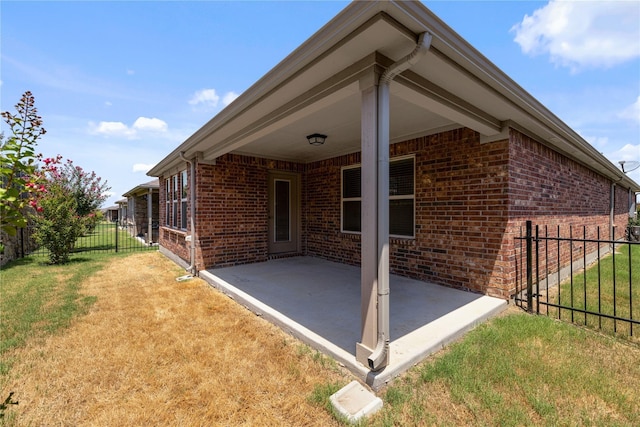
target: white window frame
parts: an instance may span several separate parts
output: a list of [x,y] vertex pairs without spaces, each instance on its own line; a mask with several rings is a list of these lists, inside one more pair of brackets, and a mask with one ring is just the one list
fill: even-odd
[[181,183],[180,186],[181,191],[180,208],[180,225],[182,230],[187,230],[187,213],[188,205],[187,207],[188,191],[188,177],[187,170],[183,170],[180,174],[180,179]]
[[344,198],[344,171],[350,169],[354,169],[361,168],[361,164],[356,164],[352,165],[341,167],[340,194],[341,201],[340,204],[340,214],[341,232],[347,234],[361,234],[361,231],[345,230],[344,225],[344,206],[345,202],[359,202],[362,206],[362,198],[360,193],[360,197]]
[[170,214],[171,208],[170,210],[171,198],[171,177],[167,177],[165,181],[165,224],[166,226],[170,226],[171,222]]
[[178,204],[179,176],[180,175],[176,174],[171,177],[172,183],[172,217],[171,224],[173,228],[178,228]]

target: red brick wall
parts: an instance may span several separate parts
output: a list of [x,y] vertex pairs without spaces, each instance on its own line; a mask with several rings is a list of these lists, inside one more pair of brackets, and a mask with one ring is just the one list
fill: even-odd
[[[391,270],[395,273],[507,298],[513,293],[516,280],[514,240],[527,218],[542,226],[561,225],[561,233],[565,235],[571,224],[575,236],[582,231],[583,224],[589,226],[587,238],[596,238],[596,226],[601,226],[601,238],[608,239],[610,183],[606,178],[515,131],[511,132],[511,145],[506,140],[480,145],[478,134],[468,129],[460,129],[392,145],[390,152],[391,157],[416,154],[416,239],[391,239]],[[361,162],[359,153],[308,164],[308,254],[334,260],[359,265],[360,239],[358,235],[340,233],[340,167]],[[621,238],[626,222],[627,202],[626,190],[616,187],[616,238]],[[563,266],[570,260],[567,251],[562,253]],[[576,256],[586,249],[575,245]],[[587,247],[588,252],[596,247]]]
[[[598,174],[515,131],[511,131],[510,140],[481,144],[479,134],[469,129],[459,129],[391,145],[390,157],[414,154],[416,161],[416,239],[391,239],[390,269],[393,273],[504,297],[513,293],[516,278],[515,263],[517,253],[514,239],[528,218],[542,226],[601,226],[608,235],[610,182]],[[197,269],[263,261],[268,258],[267,198],[268,170],[299,171],[302,179],[302,253],[354,265],[360,265],[360,235],[340,232],[340,188],[342,167],[360,163],[360,153],[356,153],[305,165],[231,154],[220,157],[215,165],[197,164]],[[183,233],[165,228],[161,231],[162,245],[188,261],[188,247]],[[617,235],[622,235],[628,209],[626,189],[616,188],[616,224],[620,226]],[[164,224],[164,188],[161,180],[161,224]]]
[[[392,145],[390,152],[391,158],[411,154],[416,155],[416,239],[391,239],[390,269],[394,273],[425,280],[429,280],[455,287],[483,291],[487,288],[489,276],[501,247],[503,233],[507,223],[507,194],[504,190],[507,180],[507,142],[481,145],[478,134],[468,129],[460,129]],[[360,261],[360,235],[340,233],[340,167],[360,163],[359,153],[309,164],[307,170],[309,200],[307,250],[310,255],[358,265]]]
[[629,190],[619,186],[615,186],[615,207],[614,226],[616,227],[615,238],[618,239],[624,236],[624,232],[629,220]]
[[[216,165],[197,164],[197,195],[196,210],[197,244],[197,265],[199,269],[265,261],[268,257],[268,170],[274,170],[296,172],[304,172],[304,165],[290,162],[277,161],[233,154],[227,154],[217,159]],[[302,229],[305,225],[303,220]]]
[[331,159],[311,163],[307,165],[306,180],[306,188],[303,186],[303,195],[306,199],[306,210],[307,224],[306,233],[307,251],[309,255],[321,257],[330,260],[355,265],[360,265],[360,234],[341,233],[341,167],[360,163],[360,152]]
[[[507,194],[505,190],[507,179],[507,143],[503,142],[481,145],[478,134],[468,129],[460,129],[420,139],[408,145],[407,151],[417,150],[417,223],[416,248],[409,248],[409,257],[414,259],[411,268],[423,278],[452,286],[484,292],[489,284],[489,273],[493,271],[501,245],[501,240],[507,220]],[[402,272],[398,267],[393,269]]]
[[[515,259],[519,254],[520,249],[512,237],[524,232],[525,220],[531,220],[534,226],[538,226],[539,235],[551,237],[598,239],[598,230],[600,239],[606,240],[610,239],[610,211],[611,181],[584,166],[516,131],[512,130],[510,134],[509,164],[510,178],[509,186],[510,204],[510,222],[506,236],[503,254],[506,265],[504,286],[505,290],[514,291],[507,287],[515,282]],[[560,245],[560,267],[569,266],[571,260],[579,260],[586,254],[594,253],[597,249],[596,243],[576,243]],[[615,187],[615,211],[616,239],[623,237],[628,215],[628,190]],[[544,242],[540,242],[540,252],[553,254],[545,262],[549,272],[557,272],[558,247],[556,242],[550,241],[547,248]]]

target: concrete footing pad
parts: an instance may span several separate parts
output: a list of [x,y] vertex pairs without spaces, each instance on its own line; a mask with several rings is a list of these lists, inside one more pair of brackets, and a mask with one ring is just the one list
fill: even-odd
[[383,404],[382,400],[358,382],[354,380],[330,397],[330,401],[337,412],[353,423],[358,422],[361,418],[370,416],[382,408]]

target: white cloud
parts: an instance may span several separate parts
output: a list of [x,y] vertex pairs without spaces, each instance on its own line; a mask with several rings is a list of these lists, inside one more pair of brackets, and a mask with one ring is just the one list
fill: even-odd
[[128,139],[136,139],[142,136],[141,134],[156,133],[168,133],[168,127],[167,123],[160,119],[154,118],[138,117],[131,127],[121,122],[110,122],[102,121],[97,124],[91,122],[89,123],[90,133],[101,135],[108,137],[124,137]]
[[638,96],[635,103],[632,104],[619,113],[619,117],[623,119],[630,120],[639,124],[640,124],[640,96]]
[[138,130],[160,132],[165,132],[169,129],[167,123],[162,120],[155,118],[140,117],[133,123],[133,128]]
[[552,63],[571,68],[573,73],[585,68],[609,68],[640,56],[640,9],[636,1],[566,1],[552,0],[548,4],[537,10],[530,16],[526,14],[521,22],[510,28],[516,34],[514,40],[520,45],[523,52],[530,55],[548,54]]
[[135,138],[135,130],[130,129],[127,125],[121,122],[112,122],[100,121],[97,126],[93,123],[90,123],[90,127],[92,128],[92,133],[99,134],[105,136],[110,136],[131,138]]
[[188,103],[195,107],[203,107],[206,109],[212,109],[218,107],[221,100],[224,107],[225,107],[234,101],[238,96],[240,95],[232,91],[227,92],[222,97],[217,93],[215,89],[203,89],[194,93]]
[[132,172],[145,172],[145,173],[151,169],[154,165],[155,164],[149,164],[139,163],[135,163],[132,168]]
[[210,107],[217,107],[220,97],[216,93],[215,89],[202,89],[202,90],[195,92],[191,99],[187,102],[191,105],[197,106],[198,105],[204,105]]
[[226,93],[223,98],[223,104],[226,106],[230,104],[237,98],[238,98],[239,94],[236,93],[231,91]]
[[133,75],[135,74],[135,70],[129,69],[127,69],[126,72],[127,75]]

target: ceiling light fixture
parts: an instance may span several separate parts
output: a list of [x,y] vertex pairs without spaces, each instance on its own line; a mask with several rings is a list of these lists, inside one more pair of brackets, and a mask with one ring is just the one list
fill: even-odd
[[309,135],[305,138],[307,138],[310,145],[319,146],[319,145],[323,145],[327,137],[327,136],[322,134],[316,133]]

